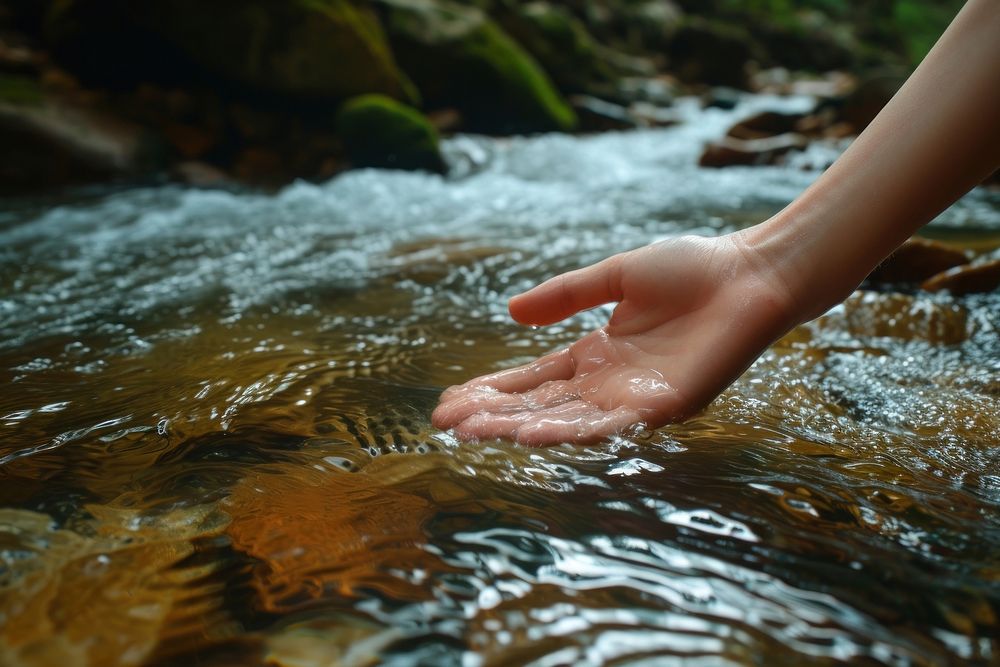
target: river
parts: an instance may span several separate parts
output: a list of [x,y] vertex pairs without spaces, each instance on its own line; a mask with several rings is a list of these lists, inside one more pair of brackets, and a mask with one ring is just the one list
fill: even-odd
[[[557,135],[501,140],[464,136],[447,141],[452,177],[380,171],[353,171],[322,185],[299,183],[273,194],[164,186],[0,203],[0,664],[7,665],[659,665],[996,664],[1000,653],[1000,293],[954,298],[946,294],[863,292],[779,341],[705,412],[688,422],[590,447],[524,448],[505,442],[462,443],[430,426],[429,416],[442,387],[532,358],[603,324],[607,308],[583,313],[559,325],[533,330],[510,322],[505,300],[546,277],[670,235],[723,233],[767,218],[813,181],[836,150],[815,148],[788,167],[697,169],[701,145],[756,109],[802,109],[809,100],[753,97],[730,112],[678,101],[683,123],[671,128],[575,137]],[[1000,245],[1000,195],[976,190],[934,222],[927,233],[988,253]]]

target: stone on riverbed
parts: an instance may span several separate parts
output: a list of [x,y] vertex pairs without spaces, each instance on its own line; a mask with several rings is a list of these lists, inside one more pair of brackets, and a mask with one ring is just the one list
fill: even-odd
[[873,284],[893,284],[918,283],[957,266],[967,264],[968,260],[966,253],[961,250],[937,241],[918,237],[913,237],[905,242],[900,248],[873,270],[866,280]]
[[717,168],[733,166],[772,165],[780,163],[782,157],[791,151],[804,149],[808,142],[804,136],[794,133],[785,133],[777,136],[757,139],[743,140],[725,136],[721,141],[708,144],[699,161],[699,166]]
[[337,127],[352,162],[358,167],[369,167],[424,170],[439,173],[446,171],[446,165],[440,153],[438,134],[429,121],[417,110],[380,95],[364,95],[348,101],[338,114]]
[[946,290],[955,295],[990,292],[1000,287],[1000,259],[981,263],[956,267],[934,276],[920,284],[923,289],[930,291],[939,291]]

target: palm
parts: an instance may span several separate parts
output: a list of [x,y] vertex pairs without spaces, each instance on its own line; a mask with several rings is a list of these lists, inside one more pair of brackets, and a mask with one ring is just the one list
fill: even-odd
[[510,310],[520,322],[548,325],[584,308],[612,301],[619,302],[609,324],[565,348],[520,367],[485,376],[446,390],[433,417],[436,426],[453,429],[463,439],[508,438],[530,445],[592,442],[639,423],[654,427],[678,420],[703,407],[732,380],[788,325],[773,291],[730,239],[683,238],[647,247],[615,257],[587,269],[556,278],[512,301]]

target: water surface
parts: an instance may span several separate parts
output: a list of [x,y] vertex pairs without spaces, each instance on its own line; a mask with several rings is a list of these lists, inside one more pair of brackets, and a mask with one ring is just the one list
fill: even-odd
[[[575,339],[608,316],[600,308],[548,329],[528,330],[509,321],[505,300],[548,276],[666,236],[684,233],[717,234],[757,222],[779,209],[814,179],[836,148],[816,148],[787,168],[696,169],[701,144],[756,108],[799,108],[808,101],[754,98],[731,113],[680,103],[690,121],[674,128],[577,138],[554,136],[500,141],[461,136],[448,144],[455,177],[359,170],[322,185],[297,184],[273,195],[166,187],[5,204],[0,216],[0,665],[264,665],[347,664],[449,665],[762,664],[991,664],[1000,652],[1000,297],[864,292],[780,341],[706,412],[689,422],[587,448],[526,449],[502,442],[463,444],[429,426],[429,415],[443,386],[526,360]],[[929,233],[987,254],[1000,245],[998,195],[975,191],[937,221]]]

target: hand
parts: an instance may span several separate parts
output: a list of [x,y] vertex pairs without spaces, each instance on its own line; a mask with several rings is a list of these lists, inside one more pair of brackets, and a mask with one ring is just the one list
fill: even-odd
[[452,428],[461,439],[508,438],[527,445],[595,442],[637,423],[653,427],[684,419],[705,406],[742,373],[770,343],[798,323],[795,304],[783,281],[737,233],[719,238],[680,237],[616,255],[590,267],[560,275],[510,300],[509,309],[515,320],[524,324],[547,325],[603,303],[618,302],[608,325],[569,346],[523,366],[484,376],[445,390],[431,420],[438,429]]

